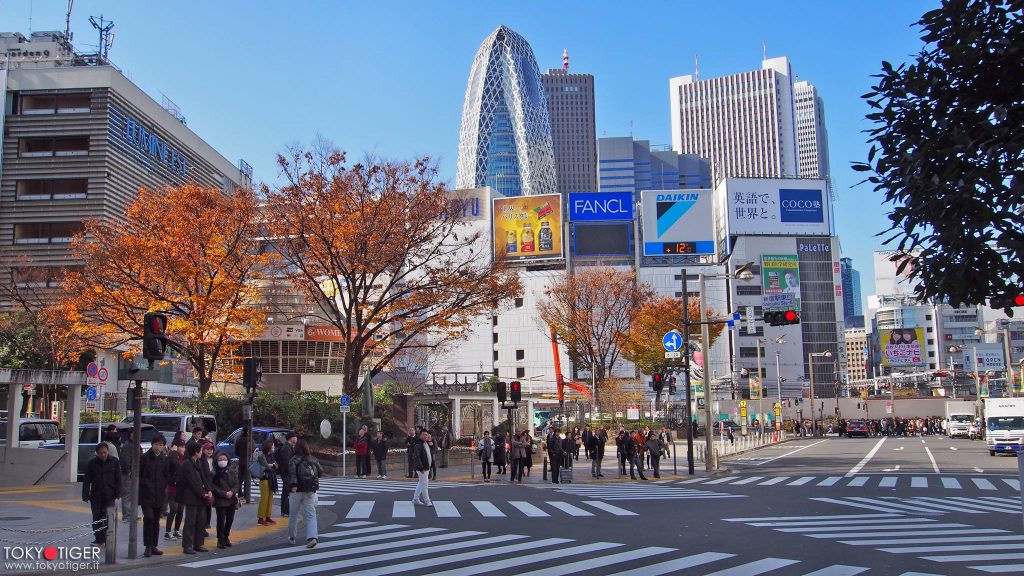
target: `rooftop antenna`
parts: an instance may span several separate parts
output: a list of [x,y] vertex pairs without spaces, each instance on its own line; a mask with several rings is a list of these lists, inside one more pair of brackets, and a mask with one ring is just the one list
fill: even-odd
[[695,70],[695,80],[699,80],[699,53],[695,52],[694,56]]
[[72,10],[74,0],[68,0],[67,2],[66,17],[66,21],[65,38],[69,43],[72,39],[70,28],[70,21]]
[[568,72],[569,68],[569,57],[567,49],[563,49],[563,70],[567,72]]
[[763,54],[763,60],[767,60],[766,41],[763,40],[762,42]]
[[90,16],[89,20],[93,27],[97,29],[99,33],[98,57],[101,62],[106,62],[109,50],[113,42],[113,36],[110,31],[114,26],[114,21],[105,21],[101,14],[98,21],[95,16]]

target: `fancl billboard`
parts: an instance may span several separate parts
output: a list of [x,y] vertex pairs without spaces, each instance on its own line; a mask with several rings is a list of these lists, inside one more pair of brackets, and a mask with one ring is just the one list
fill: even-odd
[[633,193],[629,192],[609,192],[591,193],[570,193],[568,202],[569,220],[574,222],[581,221],[626,221],[634,219]]
[[804,179],[764,179],[726,178],[715,191],[721,197],[720,205],[728,212],[726,217],[729,235],[829,235],[831,218],[828,188],[824,180]]
[[493,219],[493,249],[496,257],[502,257],[511,262],[563,258],[563,227],[560,194],[494,198],[492,211]]
[[699,255],[715,254],[713,208],[712,202],[713,192],[709,190],[670,190],[668,191],[641,191],[641,211],[643,222],[643,255],[650,256],[688,254]]

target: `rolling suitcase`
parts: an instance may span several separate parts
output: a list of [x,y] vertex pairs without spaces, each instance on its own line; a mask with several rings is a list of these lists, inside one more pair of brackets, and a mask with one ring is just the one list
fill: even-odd
[[573,483],[572,474],[573,467],[562,466],[560,470],[560,483]]

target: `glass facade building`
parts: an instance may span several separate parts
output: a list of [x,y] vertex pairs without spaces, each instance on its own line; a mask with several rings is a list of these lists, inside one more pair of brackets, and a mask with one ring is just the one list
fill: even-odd
[[557,185],[550,122],[545,93],[532,49],[523,37],[503,25],[486,38],[478,50],[473,62],[466,91],[462,117],[456,179],[458,188],[490,187],[504,197],[556,193]]

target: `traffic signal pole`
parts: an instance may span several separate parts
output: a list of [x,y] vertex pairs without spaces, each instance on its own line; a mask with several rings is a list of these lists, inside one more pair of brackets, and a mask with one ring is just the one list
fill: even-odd
[[689,475],[693,475],[695,471],[694,466],[694,447],[693,438],[695,434],[695,428],[692,418],[692,396],[690,380],[690,324],[688,312],[688,298],[687,271],[683,267],[682,274],[682,290],[683,338],[683,368],[686,404],[685,411],[687,431],[687,466]]

